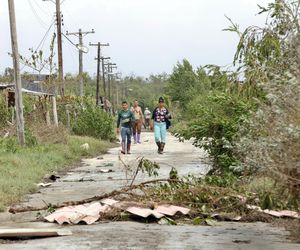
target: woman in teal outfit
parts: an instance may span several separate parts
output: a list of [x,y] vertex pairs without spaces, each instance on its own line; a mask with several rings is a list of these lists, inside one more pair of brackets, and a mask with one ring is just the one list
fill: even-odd
[[159,154],[163,154],[164,149],[166,142],[166,138],[167,128],[170,124],[169,119],[171,119],[171,116],[167,108],[165,108],[165,104],[164,100],[161,96],[159,99],[159,104],[157,108],[155,108],[152,114],[152,118],[153,122],[151,124],[151,131],[154,128],[155,141],[157,145]]

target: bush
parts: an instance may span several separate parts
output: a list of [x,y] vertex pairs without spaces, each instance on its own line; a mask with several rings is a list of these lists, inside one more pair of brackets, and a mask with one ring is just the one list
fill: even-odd
[[73,119],[71,127],[72,131],[77,135],[81,135],[94,137],[99,139],[110,140],[115,139],[114,127],[113,126],[114,118],[110,114],[103,111],[100,107],[96,107],[91,100],[85,100],[83,104],[77,102],[76,109],[76,117]]
[[241,138],[236,145],[237,151],[244,160],[241,167],[244,171],[257,172],[273,179],[276,183],[280,190],[279,197],[292,198],[288,200],[298,207],[300,196],[300,166],[299,162],[300,156],[300,103],[299,99],[300,93],[300,72],[298,71],[287,76],[280,76],[276,77],[271,81],[264,85],[264,88],[268,102],[260,102],[260,108],[250,118],[248,127],[240,129]]
[[214,90],[203,92],[197,95],[189,102],[185,111],[184,124],[178,124],[173,131],[177,137],[182,137],[186,139],[193,139],[195,146],[205,149],[209,153],[213,160],[214,164],[214,170],[218,170],[222,172],[230,171],[232,166],[239,165],[239,158],[234,154],[233,145],[239,131],[239,127],[243,124],[249,114],[255,107],[255,102],[248,98],[238,91],[238,86],[237,88],[230,91]]
[[7,107],[6,99],[4,95],[0,95],[0,125],[1,127],[5,126],[7,121],[10,120],[10,113],[8,108]]

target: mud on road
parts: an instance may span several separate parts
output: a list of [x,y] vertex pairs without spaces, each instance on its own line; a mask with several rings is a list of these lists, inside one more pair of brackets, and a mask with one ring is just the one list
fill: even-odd
[[[8,242],[0,242],[0,249],[265,249],[286,249],[299,249],[300,245],[291,243],[287,240],[288,232],[281,228],[275,228],[268,224],[262,223],[219,223],[214,227],[183,225],[174,226],[153,224],[145,224],[137,222],[120,222],[100,223],[93,225],[60,226],[50,223],[36,222],[36,211],[13,215],[6,213],[0,214],[0,228],[67,228],[74,232],[72,236]],[[125,186],[129,182],[128,177],[129,173],[125,171],[124,164],[119,160],[121,156],[124,163],[134,167],[137,163],[136,158],[143,157],[156,162],[160,165],[159,178],[167,178],[172,167],[175,167],[180,175],[203,175],[210,169],[205,152],[195,147],[189,142],[180,143],[176,138],[169,135],[165,154],[161,156],[157,154],[152,133],[142,133],[142,144],[133,146],[131,155],[120,156],[119,148],[111,149],[107,154],[91,159],[82,159],[81,166],[68,171],[49,187],[41,188],[38,192],[26,196],[20,206],[43,207],[45,202],[53,204],[81,200],[106,193]],[[145,181],[149,179],[148,175],[139,173],[136,179],[136,183]]]

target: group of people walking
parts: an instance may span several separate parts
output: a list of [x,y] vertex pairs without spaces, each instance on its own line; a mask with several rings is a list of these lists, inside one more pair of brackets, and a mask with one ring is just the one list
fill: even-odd
[[171,116],[168,110],[165,106],[164,98],[160,97],[158,101],[158,106],[154,109],[152,113],[147,107],[143,114],[142,109],[139,105],[138,100],[134,101],[133,107],[130,110],[128,103],[125,101],[122,102],[122,110],[118,113],[117,124],[117,131],[118,135],[121,131],[121,154],[131,154],[131,149],[132,137],[133,135],[134,144],[141,144],[141,136],[142,124],[145,128],[149,128],[152,132],[154,129],[154,135],[158,150],[157,150],[159,154],[163,154],[166,141],[166,136],[168,127],[169,129]]

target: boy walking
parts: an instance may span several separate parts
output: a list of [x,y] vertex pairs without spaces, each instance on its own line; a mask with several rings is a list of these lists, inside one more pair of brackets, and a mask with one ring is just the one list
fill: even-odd
[[132,124],[133,124],[135,120],[134,115],[128,108],[128,103],[125,101],[123,101],[122,104],[122,110],[118,113],[117,126],[117,132],[119,135],[120,131],[120,124],[121,126],[121,136],[122,140],[121,144],[122,148],[121,152],[122,154],[126,154],[126,148],[127,150],[127,154],[130,154],[132,129]]

